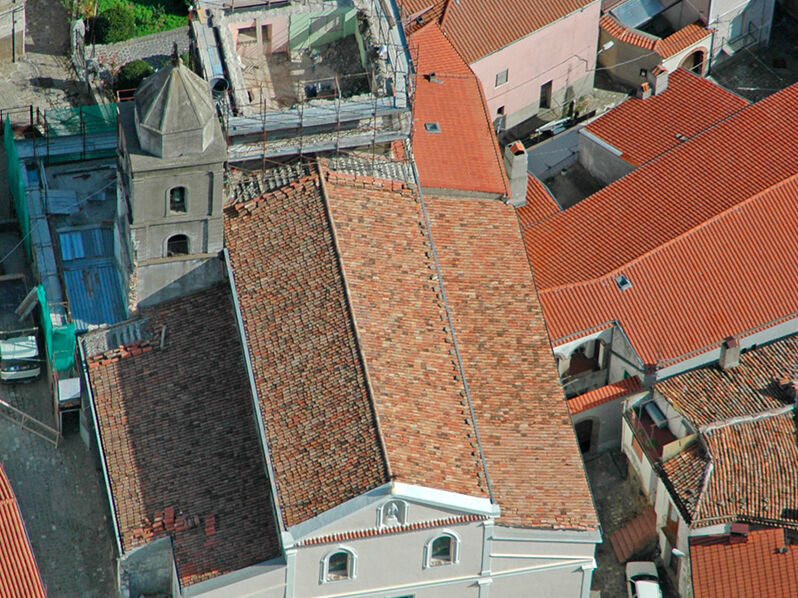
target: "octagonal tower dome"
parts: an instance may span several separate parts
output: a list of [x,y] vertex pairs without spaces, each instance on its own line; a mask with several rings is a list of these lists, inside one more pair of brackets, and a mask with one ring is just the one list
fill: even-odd
[[173,62],[145,80],[134,95],[136,129],[141,148],[150,154],[163,158],[202,153],[212,141],[215,129],[219,126],[209,84],[183,64],[178,57]]

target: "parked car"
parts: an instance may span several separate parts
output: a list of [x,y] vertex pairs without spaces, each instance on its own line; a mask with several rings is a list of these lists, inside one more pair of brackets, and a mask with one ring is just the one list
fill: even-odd
[[659,583],[659,575],[655,563],[642,561],[635,561],[626,563],[626,575],[628,598],[662,598],[662,594]]

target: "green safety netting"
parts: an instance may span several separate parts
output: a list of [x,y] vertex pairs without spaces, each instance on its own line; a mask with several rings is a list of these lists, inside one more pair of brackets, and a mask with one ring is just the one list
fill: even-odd
[[74,354],[76,346],[75,324],[71,323],[61,326],[53,326],[43,285],[37,285],[37,296],[41,310],[41,323],[44,334],[47,351],[54,369],[58,371],[66,371],[74,365]]
[[117,112],[115,103],[80,106],[73,108],[46,109],[45,114],[45,129],[48,137],[54,137],[99,132],[110,132],[116,130],[117,122]]
[[20,228],[21,233],[28,258],[31,259],[30,232],[30,223],[28,215],[25,186],[20,173],[21,166],[18,157],[14,136],[8,115],[4,127],[4,145],[7,161],[7,168],[9,187]]

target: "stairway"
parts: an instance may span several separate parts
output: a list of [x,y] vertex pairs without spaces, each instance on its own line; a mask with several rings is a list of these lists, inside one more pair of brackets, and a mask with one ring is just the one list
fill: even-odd
[[618,562],[622,564],[635,554],[650,544],[656,541],[656,515],[654,508],[649,506],[629,521],[620,529],[610,536],[610,542]]

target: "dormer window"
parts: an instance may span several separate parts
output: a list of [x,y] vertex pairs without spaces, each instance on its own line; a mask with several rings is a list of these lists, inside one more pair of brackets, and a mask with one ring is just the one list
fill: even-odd
[[389,500],[379,507],[378,512],[378,527],[391,527],[407,524],[407,502],[400,500]]
[[187,212],[187,192],[186,187],[181,186],[170,189],[169,194],[169,208],[170,212],[179,213],[183,213]]
[[459,538],[452,532],[445,532],[428,540],[425,549],[425,565],[427,568],[454,564],[459,561]]
[[356,555],[354,551],[348,548],[340,547],[324,557],[321,566],[321,582],[326,583],[346,580],[355,578]]

